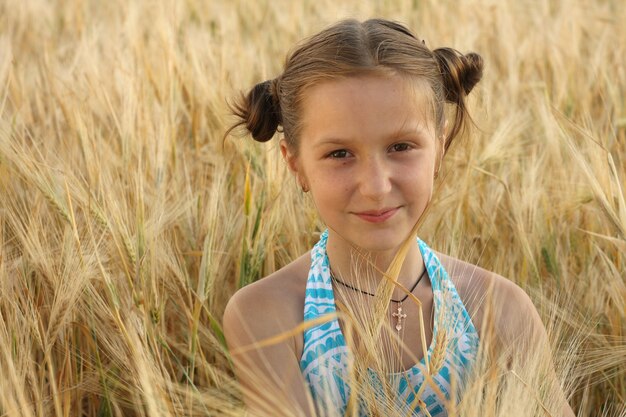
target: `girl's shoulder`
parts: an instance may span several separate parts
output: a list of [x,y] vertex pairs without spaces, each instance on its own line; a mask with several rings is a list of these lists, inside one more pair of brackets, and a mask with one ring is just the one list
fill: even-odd
[[480,267],[444,254],[436,253],[452,281],[476,328],[480,333],[487,315],[495,326],[496,332],[501,340],[506,341],[528,331],[535,333],[544,331],[540,318],[530,298],[525,291],[514,282],[498,274]]
[[257,299],[264,304],[268,304],[274,301],[281,300],[285,302],[298,294],[303,298],[311,262],[310,259],[310,251],[271,274],[240,289],[234,294],[233,298],[243,297],[248,301],[254,302]]
[[268,398],[289,398],[295,408],[297,403],[300,410],[307,409],[308,391],[300,370],[300,363],[302,348],[302,334],[295,328],[303,321],[304,309],[304,296],[311,255],[307,254],[272,274],[240,289],[231,298],[226,307],[223,318],[224,335],[234,364],[234,369],[251,412],[255,415],[263,410],[262,415],[267,415]]
[[224,313],[224,327],[247,327],[251,339],[259,339],[272,336],[277,333],[291,329],[299,324],[303,319],[305,287],[310,265],[310,251],[277,271],[238,290],[229,300]]

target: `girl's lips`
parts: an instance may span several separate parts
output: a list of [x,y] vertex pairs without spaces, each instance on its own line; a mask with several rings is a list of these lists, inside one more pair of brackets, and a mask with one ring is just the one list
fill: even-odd
[[380,223],[385,221],[394,215],[398,211],[398,207],[393,208],[376,211],[357,212],[353,213],[360,218],[368,222],[375,223]]

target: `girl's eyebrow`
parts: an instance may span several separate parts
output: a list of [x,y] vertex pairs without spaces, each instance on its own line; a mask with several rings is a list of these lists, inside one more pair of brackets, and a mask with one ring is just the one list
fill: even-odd
[[332,137],[324,138],[317,142],[314,146],[314,148],[316,148],[329,145],[335,145],[344,146],[353,142],[353,139],[347,138],[336,137]]
[[[411,137],[424,138],[428,136],[428,131],[420,126],[415,127],[415,128],[399,130],[387,136],[387,139],[395,139],[407,137]],[[331,136],[321,139],[312,147],[316,148],[324,146],[333,145],[345,146],[357,141],[359,140],[347,137],[343,138],[339,136]]]
[[410,136],[415,136],[420,138],[429,136],[428,135],[429,131],[421,126],[416,126],[416,127],[409,129],[400,130],[391,135],[390,134],[390,138],[398,138]]

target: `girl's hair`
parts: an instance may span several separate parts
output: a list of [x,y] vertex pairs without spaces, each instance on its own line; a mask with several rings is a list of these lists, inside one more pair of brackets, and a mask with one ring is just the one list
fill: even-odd
[[445,139],[444,152],[448,149],[453,139],[464,129],[468,115],[465,103],[465,97],[482,77],[483,59],[476,53],[463,54],[451,48],[439,48],[432,51],[409,30],[401,24],[381,19],[372,19],[362,22],[352,19],[341,21],[307,39],[287,56],[283,73],[274,79],[259,83],[232,106],[232,111],[240,120],[227,131],[244,125],[256,141],[264,142],[270,140],[281,125],[287,142],[294,151],[298,150],[301,110],[300,105],[308,88],[321,82],[349,76],[392,73],[426,81],[433,93],[434,113],[437,132],[442,132],[446,119],[444,102],[452,104],[454,113]]

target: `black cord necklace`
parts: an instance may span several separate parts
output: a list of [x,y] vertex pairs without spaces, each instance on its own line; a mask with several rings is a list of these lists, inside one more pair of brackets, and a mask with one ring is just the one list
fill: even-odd
[[[332,280],[343,286],[352,290],[357,291],[363,294],[374,297],[376,295],[352,286],[338,279],[334,274],[330,268],[330,273]],[[412,293],[423,278],[427,270],[425,267],[424,270],[413,286],[408,293]],[[390,301],[397,303],[402,303],[409,297],[407,293],[401,300],[397,300],[391,299]]]
[[[419,283],[423,278],[427,271],[426,266],[424,266],[424,270],[413,286],[410,290],[401,300],[397,300],[391,299],[390,301],[398,304],[397,311],[391,314],[396,319],[396,323],[395,327],[399,334],[402,327],[402,321],[407,318],[407,313],[403,313],[402,304],[408,297],[409,294],[412,293]],[[376,295],[352,286],[336,278],[330,267],[329,268],[330,274],[332,280],[345,287],[361,293],[366,295],[374,297]]]

